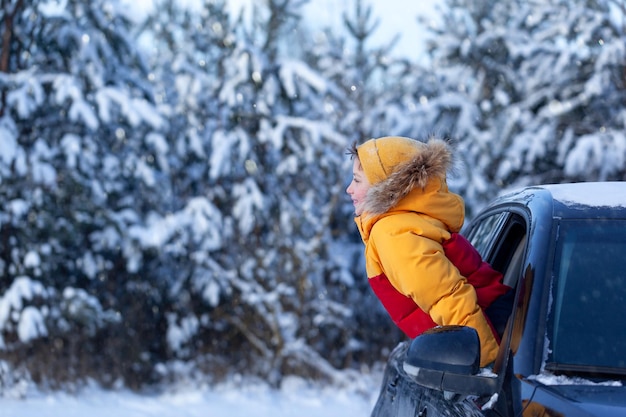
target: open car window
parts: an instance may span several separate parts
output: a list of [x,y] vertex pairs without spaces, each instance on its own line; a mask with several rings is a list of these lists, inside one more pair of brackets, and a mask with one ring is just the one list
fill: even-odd
[[[485,260],[497,270],[503,274],[503,282],[517,291],[521,277],[527,243],[527,223],[523,217],[517,214],[508,212],[500,212],[484,219],[473,225],[468,234],[468,239],[476,246],[480,247],[479,251]],[[504,335],[501,346],[505,345],[506,349],[501,349],[493,371],[499,372],[504,360],[504,355],[510,348],[512,352],[516,352],[520,339],[527,309],[519,308],[517,312],[511,304],[511,315],[508,322],[512,325],[508,332]],[[527,298],[530,293],[524,292],[523,297]],[[517,304],[521,306],[526,304]]]
[[494,237],[498,234],[509,215],[507,212],[501,212],[486,217],[477,221],[472,227],[467,234],[468,239],[481,255],[484,259],[488,259],[489,254],[493,247]]
[[468,233],[468,239],[474,246],[485,260],[495,269],[507,276],[507,284],[514,287],[518,277],[511,269],[518,269],[525,244],[526,236],[526,228],[524,219],[518,215],[507,212],[500,212],[480,220]]

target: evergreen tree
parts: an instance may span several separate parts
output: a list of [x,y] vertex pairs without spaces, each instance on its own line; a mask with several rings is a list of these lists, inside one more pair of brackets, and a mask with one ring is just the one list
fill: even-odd
[[213,153],[220,152],[210,170],[221,186],[222,194],[216,198],[233,229],[229,251],[219,258],[231,273],[225,296],[214,312],[230,324],[218,334],[225,346],[240,346],[235,358],[248,369],[255,369],[270,381],[278,382],[284,374],[295,373],[315,375],[333,379],[337,376],[332,368],[324,365],[330,341],[345,336],[343,324],[349,319],[349,308],[327,294],[326,285],[337,285],[326,278],[339,268],[328,246],[329,223],[342,188],[343,173],[337,171],[346,141],[326,119],[325,103],[333,101],[332,88],[320,74],[300,60],[281,54],[282,39],[278,34],[288,32],[299,19],[302,1],[269,1],[266,12],[256,12],[262,18],[245,30],[237,47],[224,63],[225,78],[218,96],[221,109],[225,109],[224,123],[211,134]]
[[[4,301],[3,306],[11,312],[1,325],[4,339],[32,344],[32,351],[27,351],[14,344],[5,347],[17,362],[29,367],[34,377],[43,379],[61,370],[56,376],[61,381],[90,376],[109,384],[121,376],[131,384],[135,375],[144,380],[146,352],[139,340],[154,331],[138,323],[153,323],[150,310],[144,311],[141,300],[152,295],[147,291],[139,291],[134,279],[141,271],[136,261],[137,251],[125,232],[146,213],[158,175],[155,156],[157,144],[149,134],[162,127],[163,121],[155,111],[145,65],[129,32],[130,24],[117,1],[3,2],[2,30],[8,43],[3,45],[2,90],[0,129],[3,151],[0,167],[1,193],[4,202],[0,227]],[[36,334],[15,334],[17,326],[10,321],[26,322],[27,305],[10,303],[12,291],[39,308],[42,318]],[[38,299],[22,288],[37,289]],[[48,359],[51,351],[59,359],[52,364]]]
[[623,122],[619,112],[624,99],[623,70],[623,50],[624,28],[618,16],[625,16],[615,3],[609,1],[579,0],[574,2],[555,0],[539,4],[511,0],[503,2],[452,0],[440,26],[432,40],[433,76],[442,87],[428,100],[448,132],[459,140],[459,149],[464,161],[467,175],[465,189],[470,206],[477,207],[498,193],[499,189],[534,183],[620,179],[624,177],[625,142],[622,132]]
[[[160,245],[161,259],[178,266],[172,270],[169,294],[173,304],[168,314],[168,340],[173,356],[189,360],[203,354],[214,365],[228,361],[237,371],[257,373],[276,383],[286,374],[295,372],[332,378],[337,376],[324,357],[337,366],[345,365],[346,351],[329,351],[328,345],[353,346],[350,308],[333,288],[344,285],[348,269],[342,258],[333,253],[330,223],[343,194],[344,173],[341,169],[347,139],[336,131],[328,119],[328,107],[338,101],[336,88],[306,63],[288,55],[284,35],[291,32],[299,20],[301,1],[270,1],[264,9],[258,8],[251,26],[241,18],[230,28],[223,3],[205,2],[199,19],[164,2],[145,28],[155,28],[155,44],[160,52],[155,58],[158,77],[162,78],[171,128],[168,137],[176,152],[170,156],[171,177],[179,201],[174,208],[176,216],[192,200],[208,209],[204,222],[219,233],[211,240],[205,229],[199,234],[196,221],[185,225],[192,230],[169,235]],[[213,242],[211,247],[198,242]]]

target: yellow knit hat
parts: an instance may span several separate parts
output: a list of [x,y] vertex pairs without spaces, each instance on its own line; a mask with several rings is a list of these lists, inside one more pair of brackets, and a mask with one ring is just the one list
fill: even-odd
[[371,139],[357,147],[357,151],[360,163],[369,182],[372,185],[384,180],[395,170],[398,165],[410,161],[425,146],[423,142],[404,137],[391,136],[374,139]]

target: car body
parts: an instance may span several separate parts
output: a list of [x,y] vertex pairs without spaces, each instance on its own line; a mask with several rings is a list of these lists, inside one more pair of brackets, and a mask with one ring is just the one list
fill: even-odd
[[454,326],[437,328],[397,347],[390,356],[378,401],[371,417],[401,416],[601,416],[626,416],[626,319],[626,182],[598,182],[533,186],[507,193],[494,200],[476,216],[463,233],[493,267],[503,273],[503,281],[515,288],[515,299],[496,362],[488,369],[478,370],[478,339],[473,329]]

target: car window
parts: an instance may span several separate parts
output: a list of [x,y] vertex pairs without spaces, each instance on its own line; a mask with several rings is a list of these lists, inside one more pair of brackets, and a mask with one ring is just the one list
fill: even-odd
[[508,272],[511,276],[510,268],[511,262],[517,253],[518,260],[519,259],[524,246],[521,242],[525,241],[526,231],[525,223],[521,216],[507,212],[501,212],[490,216],[486,217],[475,222],[467,235],[468,240],[471,242],[485,260],[495,269],[504,274]]
[[493,246],[494,241],[494,237],[499,231],[507,216],[508,212],[502,212],[477,220],[473,223],[471,228],[467,235],[467,238],[478,251],[484,259],[487,259],[490,250]]
[[626,302],[626,270],[623,263],[626,258],[626,221],[606,220],[578,221],[563,221],[559,228],[554,291],[554,306],[550,318],[551,338],[550,369],[575,370],[582,367],[603,368],[626,368],[626,322],[623,318],[624,306]]
[[495,269],[503,273],[507,273],[514,257],[517,252],[519,258],[524,247],[523,242],[525,242],[526,230],[525,223],[521,217],[517,215],[511,215],[504,226],[502,232],[494,239],[492,253],[487,259]]

